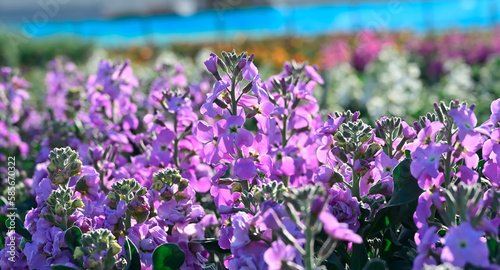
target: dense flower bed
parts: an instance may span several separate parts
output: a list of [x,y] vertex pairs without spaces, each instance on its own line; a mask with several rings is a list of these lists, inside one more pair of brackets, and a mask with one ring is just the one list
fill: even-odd
[[2,167],[1,233],[2,243],[0,266],[4,269],[368,269],[420,269],[439,265],[443,268],[500,269],[499,213],[500,209],[500,99],[492,101],[490,119],[478,125],[473,106],[458,101],[434,103],[434,110],[412,124],[398,117],[380,117],[373,127],[361,120],[359,112],[343,111],[320,117],[319,104],[312,94],[317,85],[325,82],[313,65],[286,62],[281,73],[266,80],[260,77],[252,55],[223,52],[220,57],[212,53],[205,63],[208,72],[198,74],[198,81],[187,81],[182,65],[158,65],[156,79],[149,86],[138,80],[128,62],[112,63],[102,59],[96,74],[87,77],[71,63],[60,59],[51,62],[46,78],[47,89],[46,102],[38,109],[27,106],[29,84],[10,68],[2,68],[0,82],[0,160],[7,165]]

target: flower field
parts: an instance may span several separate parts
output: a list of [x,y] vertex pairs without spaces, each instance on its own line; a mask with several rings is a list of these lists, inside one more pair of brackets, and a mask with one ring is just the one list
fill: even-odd
[[[154,65],[154,75],[145,79],[135,72],[131,62],[100,60],[96,72],[89,74],[64,57],[49,62],[45,73],[45,86],[31,85],[16,68],[3,67],[0,71],[0,195],[0,268],[8,269],[320,269],[500,269],[500,102],[496,70],[499,63],[491,46],[477,53],[477,58],[441,54],[435,62],[430,56],[415,60],[411,53],[428,48],[414,56],[446,49],[437,49],[422,42],[402,50],[392,42],[368,33],[363,36],[372,47],[358,47],[359,51],[339,42],[325,46],[323,53],[331,56],[318,66],[294,61],[284,62],[279,74],[265,77],[259,71],[258,55],[232,52],[204,55],[204,69],[188,68],[180,62]],[[30,100],[32,94],[42,96],[43,102],[35,104]],[[44,93],[34,93],[34,89],[45,88]],[[430,91],[425,84],[440,91]]]

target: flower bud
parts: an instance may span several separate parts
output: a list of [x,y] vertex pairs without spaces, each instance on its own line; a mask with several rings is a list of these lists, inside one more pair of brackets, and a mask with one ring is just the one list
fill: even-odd
[[66,185],[69,180],[69,178],[64,171],[59,171],[54,174],[51,182],[56,186],[62,186]]
[[113,191],[107,194],[107,198],[112,201],[117,202],[121,200],[121,199],[118,193],[117,193]]
[[242,185],[240,184],[241,183],[235,182],[231,188],[231,193],[240,192],[244,191],[243,190]]
[[365,153],[365,158],[368,159],[374,156],[378,153],[380,149],[382,149],[381,145],[380,145],[376,143],[373,143],[369,145]]
[[147,194],[147,189],[144,187],[142,187],[137,191],[136,196],[145,196],[143,195]]
[[189,181],[187,179],[183,178],[182,178],[179,183],[178,186],[179,191],[181,192],[185,190],[189,185]]
[[55,216],[50,212],[43,214],[42,217],[49,222],[53,224],[55,224],[56,223]]
[[73,257],[76,259],[83,257],[83,255],[84,255],[82,250],[81,247],[77,246],[79,247],[76,247],[74,252]]
[[240,59],[237,65],[237,67],[240,71],[241,70],[245,67],[247,63],[247,59],[245,58],[241,58],[243,59]]
[[214,102],[215,104],[223,109],[227,108],[228,106],[225,102],[217,98],[217,99],[214,100]]
[[113,254],[117,254],[121,252],[122,248],[117,242],[113,242],[112,244],[111,242],[110,248],[111,246],[111,251]]
[[78,208],[83,208],[85,206],[81,199],[79,198],[76,199],[71,202],[71,207],[75,209]]
[[210,73],[214,74],[214,75],[218,73],[217,67],[218,57],[213,53],[211,53],[209,58],[205,61],[204,62],[205,65],[207,69]]
[[55,209],[55,211],[54,209],[55,213],[59,216],[61,216],[65,215],[65,210],[63,206],[59,204],[58,204]]
[[170,201],[168,200],[172,199],[173,195],[173,191],[171,187],[169,186],[165,186],[162,190],[161,194],[159,195],[167,201]]
[[318,196],[314,198],[311,207],[311,212],[314,216],[318,216],[321,211],[322,211],[324,207],[325,201],[324,199]]
[[48,169],[49,173],[55,173],[53,172],[57,171],[57,166],[52,163],[51,163],[47,166],[47,171]]

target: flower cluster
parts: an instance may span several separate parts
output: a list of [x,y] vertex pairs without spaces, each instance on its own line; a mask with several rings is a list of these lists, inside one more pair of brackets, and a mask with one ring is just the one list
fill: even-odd
[[[314,65],[286,61],[281,72],[267,79],[262,78],[251,54],[234,52],[210,55],[204,63],[207,71],[201,74],[202,82],[189,82],[181,65],[157,65],[158,76],[148,86],[136,78],[129,62],[117,63],[101,60],[96,74],[85,77],[75,66],[63,59],[54,60],[47,78],[48,94],[42,118],[50,119],[31,129],[17,124],[31,113],[21,107],[17,122],[5,123],[14,132],[26,132],[31,135],[21,139],[37,144],[38,153],[18,152],[33,161],[33,166],[23,168],[21,184],[28,186],[22,207],[28,208],[27,214],[16,219],[16,232],[0,230],[2,241],[14,243],[14,249],[0,251],[2,269],[293,269],[342,269],[458,267],[495,269],[499,267],[500,185],[500,98],[492,102],[490,118],[480,125],[474,113],[475,106],[457,101],[434,103],[434,110],[413,123],[397,117],[381,117],[370,125],[359,112],[343,111],[321,116],[320,105],[315,97],[316,89],[325,82]],[[379,84],[378,90],[396,85],[411,94],[418,87],[412,79],[401,82],[413,69],[379,45],[366,52],[354,52],[361,68],[374,74],[370,79]],[[0,90],[23,93],[21,86],[10,69],[3,69],[3,81]],[[395,81],[372,70],[373,63],[388,65],[401,74]],[[6,218],[7,205],[2,204],[0,218]],[[3,103],[5,111],[14,112],[11,104]],[[376,106],[369,105],[369,110],[378,110]],[[8,149],[18,146],[9,142]]]

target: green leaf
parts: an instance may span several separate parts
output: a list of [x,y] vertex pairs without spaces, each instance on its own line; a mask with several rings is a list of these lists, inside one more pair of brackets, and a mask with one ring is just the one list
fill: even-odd
[[351,269],[356,270],[361,270],[368,260],[368,253],[364,244],[364,243],[360,244],[353,244],[352,253]]
[[383,270],[387,269],[385,261],[380,259],[372,259],[364,266],[363,270]]
[[345,270],[344,264],[343,264],[338,256],[337,256],[334,251],[326,260],[325,263],[328,267],[328,269],[334,269],[341,270]]
[[406,218],[410,217],[413,213],[408,207],[407,205],[399,205],[395,206],[387,206],[379,210],[373,219],[369,221],[370,225],[366,232],[365,231],[365,236],[370,236],[388,228],[391,226],[398,225]]
[[180,268],[183,264],[185,260],[185,254],[180,248],[177,244],[167,243],[157,247],[154,251],[152,256],[153,262],[153,270],[176,270]]
[[54,270],[78,270],[78,268],[75,268],[63,265],[51,265],[51,269]]
[[141,269],[141,263],[140,256],[136,247],[132,241],[127,237],[126,236],[125,247],[124,245],[125,252],[125,256],[127,263],[126,267],[123,269],[126,270]]
[[213,253],[220,254],[225,254],[230,253],[230,250],[228,249],[221,249],[218,243],[218,239],[214,238],[209,238],[211,239],[199,239],[191,240],[190,243],[199,244],[203,245],[208,251]]
[[386,207],[401,205],[407,204],[417,199],[423,191],[418,185],[418,181],[412,175],[410,170],[411,160],[409,159],[405,159],[397,165],[394,169],[393,173],[394,189],[393,196]]
[[[15,222],[14,227],[15,232],[25,238],[29,241],[33,240],[32,239],[32,236],[30,232],[25,228],[23,223],[20,218],[16,216],[14,222]],[[5,222],[5,224],[7,228],[12,227],[10,226],[11,220],[9,216]]]
[[71,251],[73,253],[76,247],[81,246],[82,231],[78,227],[74,226],[70,227],[72,228],[67,229],[64,235],[64,240],[66,244]]
[[[491,256],[494,256],[493,254],[499,254],[499,244],[495,238],[491,238],[487,239],[487,245],[490,252]],[[498,255],[495,257],[500,257],[500,255]]]

